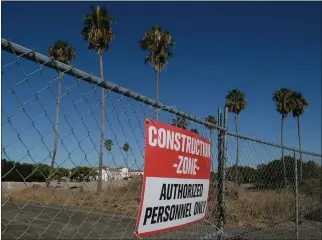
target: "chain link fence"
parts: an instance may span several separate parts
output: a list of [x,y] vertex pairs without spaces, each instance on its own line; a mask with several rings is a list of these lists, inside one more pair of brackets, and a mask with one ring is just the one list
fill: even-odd
[[[58,62],[41,54],[2,38],[2,64],[1,68],[2,86],[2,159],[1,164],[2,196],[2,237],[10,239],[32,238],[105,239],[128,239],[133,237],[139,205],[144,164],[144,119],[154,119],[157,107],[159,121],[184,127],[212,140],[212,170],[206,221],[182,229],[149,237],[163,239],[210,239],[236,237],[243,239],[255,238],[285,239],[308,236],[321,237],[321,169],[321,156],[316,154],[302,153],[288,148],[284,150],[284,161],[281,160],[281,150],[280,146],[239,136],[239,149],[237,154],[236,135],[228,132],[223,121],[215,125],[148,98],[70,66]],[[105,90],[105,122],[102,185],[103,193],[97,194],[101,129],[101,102],[100,93],[102,86]],[[283,186],[284,174],[282,162],[285,164],[287,187]],[[60,108],[57,112],[58,98],[60,102]],[[55,147],[55,136],[57,136],[57,147]],[[59,83],[62,84],[58,95]],[[235,166],[238,155],[238,167]]]
[[[283,149],[280,145],[242,136],[238,136],[238,148],[236,134],[228,132],[227,159],[225,170],[226,174],[227,197],[225,202],[227,218],[226,227],[232,229],[234,235],[248,239],[321,239],[322,235],[322,206],[321,201],[322,179],[321,156],[318,154],[302,152],[300,155],[299,150],[285,147]],[[284,153],[282,158],[282,148]]]
[[[74,68],[57,62],[50,58],[6,40],[2,39],[2,96],[4,100],[2,107],[2,238],[45,238],[124,239],[133,238],[136,220],[140,201],[144,159],[144,119],[154,119],[157,106],[159,110],[159,121],[177,125],[197,132],[204,137],[210,138],[209,123],[161,104],[156,105],[154,101],[129,90],[108,82],[103,82],[98,78]],[[157,235],[151,238],[187,239],[192,238],[199,238],[206,234],[215,232],[216,228],[214,224],[209,222],[203,222],[187,228]],[[102,87],[106,88],[105,95],[105,149],[103,157],[103,172],[102,176],[103,190],[102,194],[97,194],[99,157],[101,126],[101,105],[100,92]],[[56,112],[59,112],[58,123],[59,129],[55,128],[56,124]],[[57,98],[60,81],[62,90]],[[53,146],[57,132],[57,147]],[[46,182],[50,178],[50,187],[46,187]],[[60,102],[60,110],[57,109],[58,98]],[[215,139],[215,131],[211,137]],[[58,153],[54,156],[54,148]],[[215,199],[211,204],[216,204]]]

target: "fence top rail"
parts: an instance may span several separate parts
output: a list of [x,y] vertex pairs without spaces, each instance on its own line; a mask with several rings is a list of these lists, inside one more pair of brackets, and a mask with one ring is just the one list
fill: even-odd
[[135,92],[100,78],[88,73],[69,65],[60,62],[51,57],[46,56],[35,51],[31,49],[29,49],[1,37],[1,42],[2,50],[6,51],[15,55],[19,58],[21,57],[32,61],[56,70],[68,75],[73,76],[79,79],[99,86],[109,90],[116,93],[121,94],[127,97],[132,98],[138,101],[165,111],[184,118],[191,121],[205,125],[207,127],[214,128],[220,130],[227,131],[227,129],[218,125],[213,124],[204,120],[171,107],[161,103]]
[[227,130],[227,135],[240,138],[240,139],[244,139],[247,140],[264,144],[269,145],[274,147],[283,148],[283,149],[292,151],[296,152],[313,156],[322,158],[322,154],[315,153],[313,152],[305,151],[301,150],[301,152],[299,149],[286,146],[285,145],[283,146],[280,144],[275,143],[261,140],[256,138],[249,137],[234,133],[228,132]]
[[[225,131],[228,135],[237,137],[236,133],[227,132],[227,129],[218,125],[213,124],[204,120],[171,107],[161,103],[135,92],[100,78],[69,65],[64,64],[49,57],[39,53],[31,49],[29,49],[1,37],[1,42],[2,50],[6,51],[13,54],[18,58],[24,58],[56,70],[75,77],[79,79],[99,86],[114,92],[136,100],[145,104],[150,105],[157,108],[192,121],[198,123],[205,125],[205,126]],[[301,151],[298,149],[279,144],[237,134],[239,138],[256,142],[261,143],[275,147],[283,148],[283,149],[297,152],[322,158],[322,154],[311,152],[305,151]]]

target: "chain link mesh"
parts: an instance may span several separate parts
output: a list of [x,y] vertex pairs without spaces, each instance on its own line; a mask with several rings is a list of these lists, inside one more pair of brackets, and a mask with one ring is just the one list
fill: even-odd
[[[322,227],[321,220],[321,191],[322,187],[321,182],[322,176],[321,161],[321,157],[311,155],[297,152],[288,149],[284,149],[282,159],[282,149],[279,145],[274,146],[239,137],[238,140],[239,145],[238,149],[236,136],[228,136],[226,172],[226,201],[225,201],[227,216],[226,221],[226,227],[233,229],[234,234],[247,238],[256,239],[297,239],[296,232],[296,227],[298,230],[299,239],[321,239],[321,231]],[[285,175],[287,186],[285,189]],[[238,159],[238,167],[235,166]],[[297,163],[297,169],[295,169],[295,163]],[[284,173],[284,163],[285,165],[285,174]]]
[[[110,87],[105,90],[105,146],[103,158],[103,193],[97,194],[98,167],[101,127],[101,83],[89,81],[89,75],[74,68],[62,68],[58,63],[31,50],[23,49],[8,41],[2,39],[2,64],[1,68],[2,86],[2,159],[1,163],[2,217],[2,237],[14,239],[29,238],[50,239],[57,238],[80,239],[128,239],[133,237],[141,193],[142,176],[144,167],[144,119],[154,119],[156,109],[149,99],[135,94],[129,94],[130,90],[121,91],[119,86]],[[225,229],[221,236],[233,236],[246,239],[252,238],[285,239],[294,238],[296,226],[301,237],[321,238],[321,205],[319,201],[321,190],[321,158],[284,149],[284,157],[287,188],[285,188],[283,165],[281,158],[281,148],[240,137],[238,155],[236,139],[232,134],[225,135],[226,147],[220,148],[218,143],[223,142],[216,129],[211,131],[203,122],[187,114],[187,129],[197,131],[200,135],[212,139],[212,171],[206,218],[203,222],[181,229],[153,236],[149,238],[174,239],[215,239],[218,231],[217,224],[220,218],[224,219]],[[220,159],[225,160],[225,191],[222,199],[224,208],[219,208],[218,161]],[[178,110],[164,106],[159,109],[159,121],[172,124],[174,120],[182,115]],[[54,157],[54,143],[58,86],[61,82],[57,153]],[[297,175],[295,171],[294,156],[297,161]],[[50,166],[53,158],[55,159],[52,172]],[[50,178],[50,187],[46,187],[46,182]],[[239,167],[235,167],[237,154]],[[298,188],[294,188],[297,176]]]
[[[127,239],[133,237],[141,194],[142,177],[144,166],[144,119],[154,119],[156,108],[143,101],[139,102],[122,94],[113,92],[111,88],[105,91],[105,131],[104,138],[111,145],[104,150],[103,163],[104,168],[109,170],[108,175],[103,176],[103,194],[97,195],[99,149],[100,145],[101,107],[100,86],[82,81],[83,79],[76,76],[71,76],[57,67],[53,69],[47,67],[36,59],[33,63],[25,58],[31,51],[21,54],[16,53],[15,48],[11,47],[12,54],[2,51],[2,96],[4,100],[2,109],[2,238],[33,238],[52,239],[57,238],[80,239]],[[199,238],[208,233],[212,233],[217,229],[209,222],[203,222],[186,228],[157,235],[150,238],[177,239]],[[57,153],[51,173],[50,165],[53,158],[58,85],[60,81],[61,85]],[[187,128],[196,131],[203,136],[209,138],[211,133],[204,125],[187,120]],[[171,124],[178,117],[161,109],[159,111],[159,121]],[[47,178],[51,178],[50,187],[46,187]],[[129,144],[126,149],[123,144]]]

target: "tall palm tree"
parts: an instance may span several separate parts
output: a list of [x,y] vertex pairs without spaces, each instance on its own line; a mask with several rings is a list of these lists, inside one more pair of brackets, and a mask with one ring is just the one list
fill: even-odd
[[238,89],[231,89],[226,96],[226,108],[227,106],[229,112],[231,112],[235,114],[235,118],[236,136],[237,134],[236,141],[236,168],[235,183],[238,184],[238,174],[239,154],[239,148],[238,129],[238,119],[240,112],[244,110],[246,108],[247,102],[244,93]]
[[[97,7],[91,7],[91,13],[85,15],[84,20],[84,26],[81,34],[88,43],[88,50],[95,50],[98,54],[99,58],[100,70],[100,75],[102,82],[104,78],[103,69],[103,51],[108,51],[111,43],[115,38],[114,34],[112,32],[111,25],[116,22],[114,19],[109,16],[106,7],[95,6]],[[101,134],[100,143],[99,166],[99,175],[97,191],[99,195],[102,191],[102,178],[103,156],[104,141],[105,105],[105,100],[104,87],[101,90]]]
[[[130,148],[130,146],[127,142],[125,143],[124,144],[122,148],[123,150],[126,154],[127,155],[127,154]],[[125,162],[128,167],[127,157],[128,156],[126,156],[126,161]]]
[[188,125],[187,120],[184,118],[180,116],[176,116],[176,117],[172,119],[172,126],[175,126],[183,129],[187,129]]
[[[210,136],[211,152],[212,154],[213,144],[213,137],[214,127],[207,126],[207,127],[210,131]],[[217,121],[215,117],[216,116],[210,115],[205,118],[206,121],[211,123],[217,125]],[[212,171],[214,171],[213,166],[213,159],[211,159],[211,165]]]
[[281,143],[282,147],[281,152],[281,158],[283,166],[284,181],[285,187],[287,187],[287,183],[286,168],[284,158],[284,147],[283,149],[284,143],[284,121],[285,119],[292,110],[292,99],[293,91],[287,88],[281,88],[277,90],[273,93],[272,101],[273,100],[274,100],[276,105],[276,111],[280,113],[282,118],[281,121]]
[[[67,41],[59,40],[58,39],[48,50],[48,57],[52,57],[56,60],[65,64],[70,65],[71,63],[75,58],[75,52],[73,48]],[[46,186],[48,187],[50,186],[51,178],[52,173],[54,169],[55,160],[57,152],[58,136],[59,124],[60,102],[61,89],[63,73],[62,72],[58,72],[58,90],[57,95],[56,114],[55,131],[54,140],[53,153],[52,157],[50,170],[48,180],[47,178]]]
[[[167,66],[169,59],[174,57],[174,52],[173,54],[172,49],[175,45],[175,41],[173,40],[169,31],[165,31],[159,26],[153,26],[151,31],[146,31],[143,39],[139,41],[139,45],[141,50],[148,52],[148,55],[144,57],[145,63],[150,63],[154,69],[156,74],[156,102],[159,103],[159,74],[163,68]],[[158,107],[156,113],[156,120],[158,120]]]
[[302,154],[302,150],[300,134],[300,116],[304,114],[305,110],[308,106],[308,102],[307,101],[304,97],[301,92],[293,92],[292,97],[292,113],[294,118],[297,118],[298,136],[299,147],[300,155],[300,181],[302,181],[303,169]]

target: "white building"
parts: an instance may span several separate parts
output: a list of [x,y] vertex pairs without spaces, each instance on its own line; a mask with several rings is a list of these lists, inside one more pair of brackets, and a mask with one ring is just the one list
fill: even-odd
[[[139,178],[143,176],[144,174],[145,173],[141,170],[130,169],[126,167],[114,168],[104,166],[102,170],[102,181],[119,180],[126,180],[132,178]],[[93,169],[97,172],[97,176],[93,177],[94,176],[90,176],[89,179],[91,181],[97,181],[98,179],[99,168],[95,168]],[[72,173],[74,172],[70,172],[70,176]]]
[[[117,168],[104,167],[102,170],[102,179],[103,181],[116,180],[125,180],[129,178],[130,176],[130,174],[128,168],[125,167]],[[99,173],[99,171],[100,170],[96,169],[96,172]],[[98,175],[96,178],[97,181],[98,177]]]
[[144,175],[144,171],[140,170],[136,170],[130,169],[132,170],[129,170],[130,177],[131,177],[134,176],[132,177],[137,176],[143,176]]

